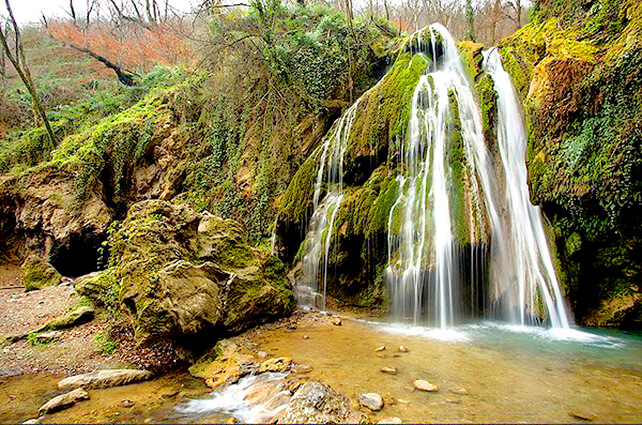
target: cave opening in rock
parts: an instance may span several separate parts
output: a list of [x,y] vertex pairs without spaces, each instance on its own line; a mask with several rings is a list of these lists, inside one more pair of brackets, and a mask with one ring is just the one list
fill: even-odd
[[100,248],[104,238],[94,235],[88,235],[72,235],[67,244],[62,244],[53,248],[50,254],[50,261],[54,268],[64,276],[73,277],[77,277],[103,269],[105,264],[103,252]]

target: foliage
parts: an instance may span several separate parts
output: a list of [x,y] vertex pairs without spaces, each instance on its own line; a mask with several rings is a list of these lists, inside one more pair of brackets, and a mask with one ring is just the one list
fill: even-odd
[[94,335],[93,339],[98,346],[99,350],[106,355],[111,355],[115,353],[117,346],[116,342],[112,339],[109,330],[100,332]]

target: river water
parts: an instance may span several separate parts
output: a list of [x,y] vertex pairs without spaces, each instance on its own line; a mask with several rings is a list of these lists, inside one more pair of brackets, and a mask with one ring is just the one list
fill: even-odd
[[[311,378],[323,380],[355,401],[361,393],[375,392],[394,400],[394,404],[388,403],[381,412],[371,414],[372,421],[396,415],[406,423],[552,423],[566,423],[590,419],[597,422],[626,423],[642,423],[642,336],[638,333],[576,329],[560,331],[529,327],[519,327],[489,322],[442,331],[408,325],[389,323],[384,319],[368,317],[355,317],[336,327],[323,319],[293,330],[282,329],[255,339],[263,349],[274,355],[291,356],[295,361],[313,366]],[[423,379],[439,385],[440,391],[436,393],[413,391],[413,379]],[[397,367],[398,375],[389,375],[379,372],[382,366]],[[407,353],[397,352],[400,344],[409,348]],[[382,351],[374,351],[381,346],[387,347]]]

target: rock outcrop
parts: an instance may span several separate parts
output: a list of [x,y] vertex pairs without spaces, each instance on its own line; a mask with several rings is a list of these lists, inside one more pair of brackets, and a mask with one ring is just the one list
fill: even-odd
[[502,41],[499,46],[505,68],[512,78],[524,104],[528,134],[527,165],[532,203],[541,205],[550,222],[559,256],[558,272],[578,323],[593,326],[642,327],[642,298],[639,285],[642,278],[642,234],[639,222],[642,215],[642,118],[640,114],[642,70],[642,6],[637,2],[593,2],[592,7],[556,2],[541,2],[532,21],[518,32]]
[[141,344],[157,338],[170,338],[181,340],[203,333],[239,332],[253,326],[288,314],[293,307],[293,297],[284,274],[284,266],[278,259],[250,246],[239,224],[232,220],[225,220],[205,212],[200,214],[187,204],[175,204],[158,200],[149,200],[133,205],[121,227],[109,240],[112,267],[103,272],[78,280],[76,286],[77,291],[112,309],[122,310],[134,327],[137,339]]

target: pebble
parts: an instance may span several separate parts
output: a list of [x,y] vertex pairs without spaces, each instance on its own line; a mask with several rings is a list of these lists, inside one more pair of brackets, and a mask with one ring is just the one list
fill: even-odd
[[382,409],[384,404],[382,397],[376,393],[367,393],[359,396],[359,401],[360,405],[365,407],[373,411],[378,411]]
[[380,369],[381,372],[392,375],[396,375],[398,372],[397,368],[395,367],[394,367],[385,366]]
[[264,351],[259,351],[257,354],[258,357],[262,359],[264,359],[268,357],[268,353]]
[[376,352],[384,351],[386,348],[385,344],[384,346],[381,346],[375,349],[375,353]]
[[463,401],[459,398],[448,398],[442,403],[449,404],[461,404],[462,402]]
[[304,334],[303,339],[309,339],[309,336],[305,335]]
[[409,351],[409,350],[406,346],[402,345],[401,344],[398,348],[398,351],[401,352],[405,353]]
[[342,324],[342,322],[340,318],[337,317],[332,319],[332,324],[336,326],[341,326]]
[[429,392],[435,392],[439,391],[439,387],[437,385],[421,379],[417,379],[412,381],[414,388],[417,390]]
[[377,424],[402,424],[403,422],[400,418],[396,417],[391,417],[387,418],[384,418],[377,422]]
[[135,403],[133,401],[129,400],[123,400],[121,403],[122,406],[128,408],[133,407]]

